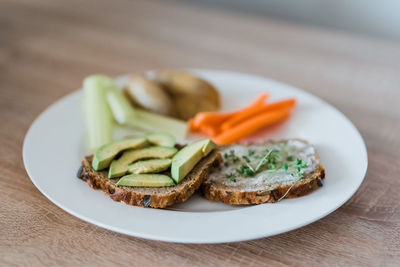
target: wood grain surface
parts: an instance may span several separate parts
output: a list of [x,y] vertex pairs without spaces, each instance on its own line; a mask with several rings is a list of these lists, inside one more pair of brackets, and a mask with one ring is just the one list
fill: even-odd
[[[19,265],[23,266],[86,265],[183,266],[225,266],[294,265],[298,266],[325,265],[395,266],[400,263],[400,56],[400,44],[342,32],[285,23],[251,15],[213,9],[180,1],[106,1],[0,0],[0,230],[0,265]],[[233,70],[263,75],[304,89],[324,99],[338,108],[353,121],[365,139],[368,148],[369,166],[366,178],[358,192],[343,206],[328,216],[306,227],[273,237],[246,242],[212,245],[192,245],[157,242],[121,235],[84,222],[68,214],[53,204],[40,193],[31,182],[24,169],[21,152],[24,135],[32,122],[48,105],[79,87],[83,78],[93,73],[121,74],[165,67],[200,67]]]

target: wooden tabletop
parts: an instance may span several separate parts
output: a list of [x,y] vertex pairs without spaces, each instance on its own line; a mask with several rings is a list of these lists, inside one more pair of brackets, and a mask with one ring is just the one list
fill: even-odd
[[[400,260],[400,44],[353,34],[275,21],[267,18],[190,4],[179,1],[57,1],[43,0],[31,1],[0,0],[0,260],[0,264],[14,265],[103,265],[118,264],[142,266],[189,266],[196,265],[219,266],[257,266],[266,264],[281,265],[397,265]],[[194,245],[157,242],[122,235],[92,225],[70,215],[53,204],[34,187],[24,169],[21,152],[24,135],[32,122],[48,105],[79,87],[83,78],[91,73],[105,73],[111,75],[166,67],[195,67],[233,70],[262,75],[302,88],[324,99],[338,108],[353,121],[365,139],[368,148],[369,166],[365,180],[356,194],[343,206],[328,216],[303,228],[276,236],[247,242],[210,245]]]

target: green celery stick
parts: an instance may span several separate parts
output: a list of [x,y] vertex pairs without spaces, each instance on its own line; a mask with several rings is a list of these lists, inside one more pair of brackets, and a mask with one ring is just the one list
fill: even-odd
[[188,129],[187,123],[184,121],[162,115],[136,108],[135,111],[135,119],[130,120],[126,123],[133,127],[137,127],[146,130],[154,132],[167,132],[175,136],[178,140],[182,140],[186,137]]
[[101,75],[92,75],[84,79],[83,83],[84,99],[84,103],[88,136],[89,148],[94,151],[101,146],[113,141],[113,118],[106,100],[106,93],[111,90],[115,90],[116,86],[112,78]]
[[135,116],[135,111],[133,107],[130,103],[128,99],[124,96],[123,92],[119,90],[111,90],[106,94],[107,101],[111,109],[113,115],[115,119],[119,124],[123,124],[123,125],[127,124],[128,121],[133,120],[134,120]]
[[107,93],[107,101],[117,122],[121,124],[130,126],[135,128],[139,128],[151,132],[167,132],[173,135],[178,139],[184,139],[186,136],[188,130],[187,123],[183,121],[162,115],[157,114],[152,112],[145,111],[141,109],[133,107],[130,103],[126,96],[120,91],[112,90]]

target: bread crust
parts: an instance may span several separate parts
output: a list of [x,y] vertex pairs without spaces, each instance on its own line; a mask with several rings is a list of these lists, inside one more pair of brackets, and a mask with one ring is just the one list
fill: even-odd
[[112,199],[115,201],[120,201],[130,205],[145,207],[160,208],[164,208],[172,205],[178,202],[184,202],[194,193],[207,178],[212,171],[218,168],[222,160],[222,158],[218,150],[214,150],[206,157],[202,159],[184,179],[180,182],[181,186],[173,186],[176,188],[167,193],[156,193],[150,192],[154,188],[149,188],[149,192],[140,192],[133,187],[130,188],[117,186],[113,181],[107,178],[107,172],[97,172],[92,168],[91,163],[93,156],[87,156],[82,162],[82,167],[78,173],[78,177],[87,182],[90,187],[94,189],[100,189]]
[[[218,187],[212,182],[206,181],[202,184],[201,189],[203,196],[207,199],[213,201],[220,201],[227,204],[240,205],[260,204],[265,203],[271,203],[279,201],[284,198],[295,198],[304,196],[323,186],[323,180],[325,177],[325,169],[322,164],[318,164],[317,168],[311,173],[301,180],[293,184],[283,185],[274,187],[272,190],[255,190],[249,191],[235,190]],[[319,155],[315,154],[316,158],[320,161]],[[309,143],[300,139],[292,139],[294,140],[298,140]],[[256,142],[256,144],[262,144],[262,142]],[[276,144],[277,141],[270,141]],[[285,139],[286,142],[289,139]]]

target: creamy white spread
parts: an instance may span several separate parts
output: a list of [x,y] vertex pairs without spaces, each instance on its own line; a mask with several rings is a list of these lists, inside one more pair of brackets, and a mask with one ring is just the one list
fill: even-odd
[[[227,186],[243,187],[242,191],[257,190],[267,190],[272,189],[276,186],[294,183],[299,180],[299,176],[296,172],[296,167],[293,163],[296,159],[300,159],[306,163],[306,167],[301,168],[301,171],[305,176],[315,170],[319,163],[313,146],[300,140],[290,140],[277,143],[253,144],[244,146],[239,144],[227,147],[221,150],[221,154],[223,155],[224,161],[219,170],[213,173],[207,180]],[[242,157],[247,156],[250,161],[249,164],[254,170],[262,158],[254,157],[258,155],[266,155],[266,151],[275,148],[279,150],[279,156],[280,160],[278,160],[275,169],[262,168],[252,177],[246,177],[236,171],[241,165],[246,164]],[[234,163],[225,156],[233,151],[234,155],[241,159]],[[232,174],[236,177],[233,179],[227,178],[226,174]],[[289,167],[286,169],[281,167],[285,162]],[[253,156],[249,156],[249,150],[254,152]],[[292,160],[287,160],[288,158]]]

